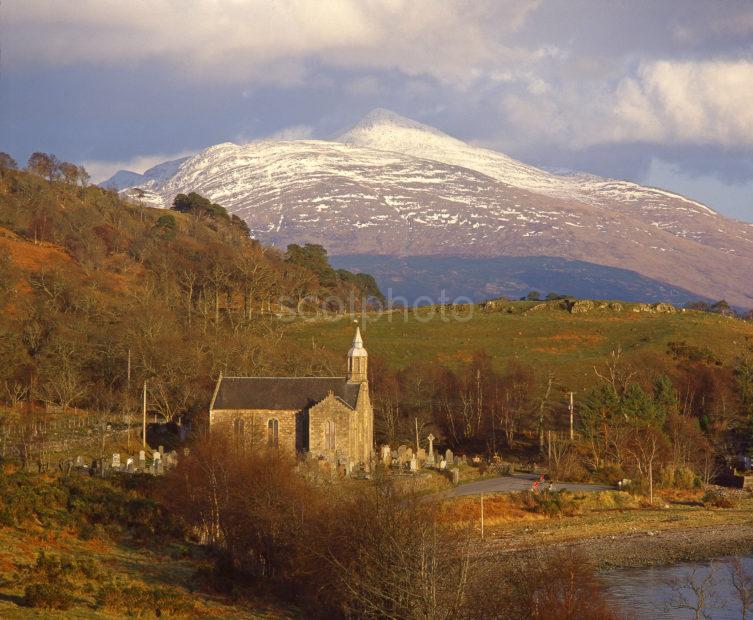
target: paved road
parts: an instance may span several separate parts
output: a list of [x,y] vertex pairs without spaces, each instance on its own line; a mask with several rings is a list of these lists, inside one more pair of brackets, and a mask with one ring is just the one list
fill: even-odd
[[[485,493],[497,493],[529,490],[534,482],[539,479],[539,475],[521,473],[517,473],[512,475],[478,481],[459,485],[448,492],[451,497],[474,495]],[[574,492],[588,492],[608,490],[615,490],[614,486],[577,483],[556,482],[554,486],[555,490],[566,490]]]

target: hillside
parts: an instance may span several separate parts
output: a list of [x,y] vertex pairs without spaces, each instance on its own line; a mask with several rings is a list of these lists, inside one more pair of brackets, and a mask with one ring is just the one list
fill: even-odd
[[[508,257],[558,258],[631,271],[646,279],[684,292],[687,297],[725,298],[743,309],[753,306],[753,292],[739,283],[753,281],[753,225],[729,220],[702,204],[671,192],[588,175],[555,175],[517,161],[505,155],[463,143],[435,129],[378,109],[334,141],[262,141],[241,145],[226,143],[210,147],[181,163],[170,177],[148,174],[136,188],[124,191],[133,199],[153,206],[168,205],[178,192],[199,191],[245,219],[257,239],[278,245],[309,242],[324,244],[333,255],[372,257],[453,257],[458,272],[473,271],[472,259]],[[610,296],[609,276],[594,278],[588,296]],[[459,289],[449,280],[447,294],[483,297],[483,288]],[[402,275],[407,284],[421,286],[408,269]],[[515,276],[503,268],[496,278],[504,283]],[[532,288],[544,288],[535,276],[525,283]],[[385,289],[385,272],[375,272]],[[366,263],[380,269],[379,260]],[[514,286],[501,291],[510,295]]]
[[117,413],[137,406],[142,382],[149,382],[149,409],[166,421],[205,409],[217,374],[230,371],[246,374],[305,373],[332,374],[334,369],[310,347],[278,349],[282,316],[293,313],[296,306],[325,310],[327,305],[342,306],[379,294],[370,278],[332,269],[322,247],[293,247],[287,256],[251,240],[243,223],[200,197],[187,200],[186,212],[155,210],[125,203],[113,192],[3,167],[0,171],[0,403],[11,410],[45,407],[52,410],[78,408]]
[[[483,351],[489,355],[494,368],[502,370],[512,363],[519,362],[534,366],[541,375],[551,371],[562,390],[576,390],[582,394],[597,382],[593,367],[603,365],[611,351],[621,346],[627,363],[639,368],[644,376],[672,371],[679,365],[688,365],[689,360],[674,353],[669,343],[684,343],[686,350],[708,351],[720,366],[729,366],[753,349],[753,322],[697,311],[669,313],[653,312],[644,304],[619,304],[619,311],[608,308],[572,313],[560,307],[561,301],[547,302],[501,302],[495,306],[465,306],[456,311],[460,320],[451,319],[450,308],[428,307],[409,313],[405,321],[400,311],[379,315],[365,315],[363,322],[364,343],[371,355],[382,360],[392,369],[409,371],[420,366],[446,366],[457,368],[471,361],[475,353]],[[335,353],[347,345],[352,322],[341,320],[291,325],[290,336],[301,342],[313,342]]]

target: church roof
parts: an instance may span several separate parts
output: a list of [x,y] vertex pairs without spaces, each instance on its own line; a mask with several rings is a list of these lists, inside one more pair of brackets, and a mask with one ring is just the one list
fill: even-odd
[[303,410],[323,400],[330,391],[351,408],[355,408],[360,384],[349,383],[345,377],[221,377],[211,408],[215,410],[236,409]]

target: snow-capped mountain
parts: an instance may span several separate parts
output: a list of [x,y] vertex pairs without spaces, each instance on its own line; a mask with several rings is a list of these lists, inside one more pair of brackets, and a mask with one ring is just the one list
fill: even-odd
[[168,206],[177,193],[195,191],[212,199],[245,219],[257,239],[276,244],[314,242],[323,244],[334,255],[454,256],[471,258],[513,256],[559,257],[630,270],[657,281],[679,287],[694,295],[723,298],[743,307],[753,306],[753,226],[724,218],[706,206],[670,192],[583,174],[555,175],[490,150],[474,147],[436,130],[384,110],[376,110],[334,141],[263,141],[242,145],[227,143],[213,146],[186,160],[166,163],[161,175],[153,173],[125,193],[153,206]]

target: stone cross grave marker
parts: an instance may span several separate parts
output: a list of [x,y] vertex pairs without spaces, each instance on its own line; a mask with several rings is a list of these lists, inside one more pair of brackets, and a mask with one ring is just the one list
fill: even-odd
[[435,458],[433,448],[433,442],[435,438],[433,434],[430,433],[427,438],[429,442],[429,450],[427,456],[427,460],[426,458],[428,464],[433,466],[435,463]]

